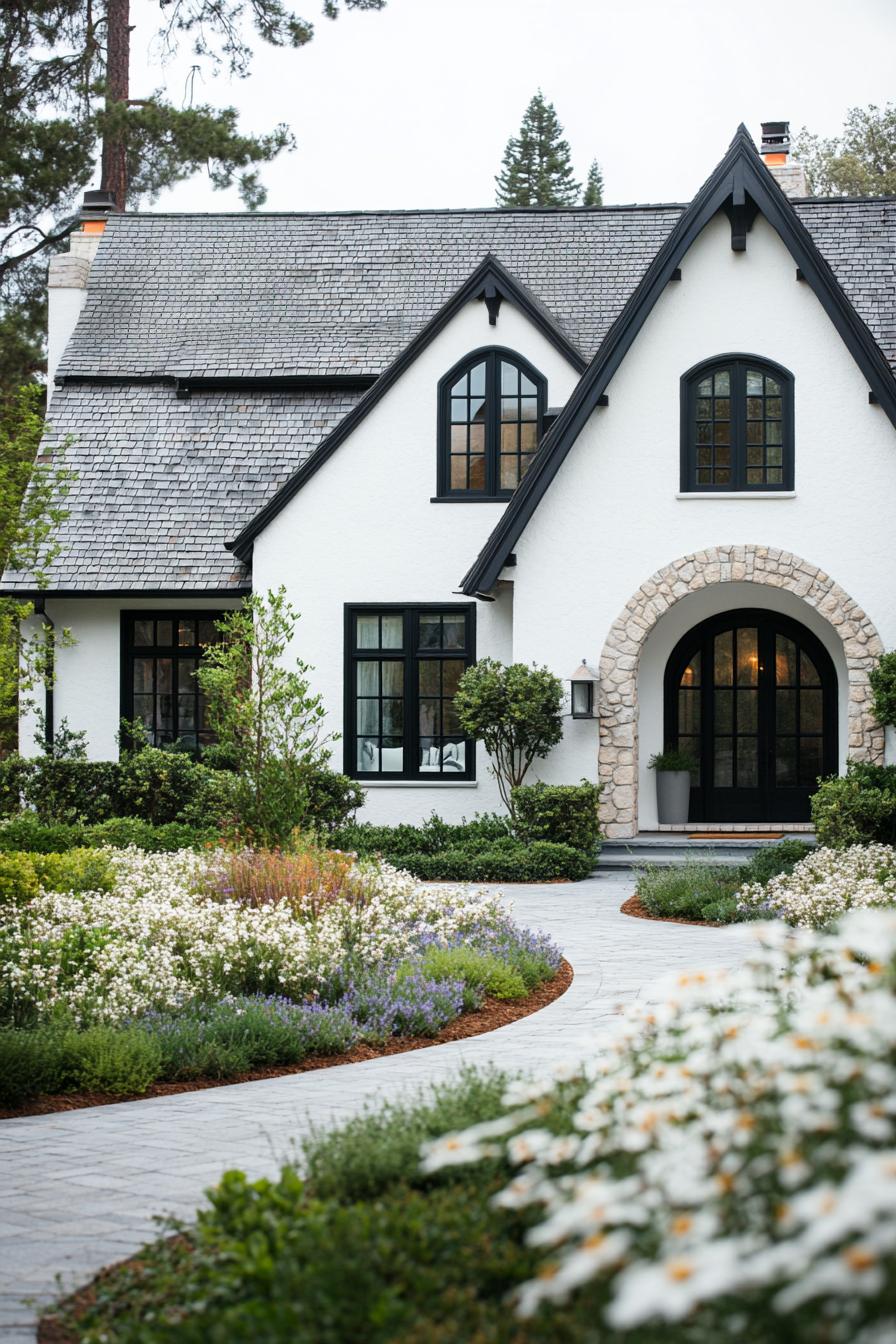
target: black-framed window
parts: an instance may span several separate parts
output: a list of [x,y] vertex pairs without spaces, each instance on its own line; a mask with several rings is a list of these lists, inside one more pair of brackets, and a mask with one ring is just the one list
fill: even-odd
[[195,675],[203,650],[220,639],[215,625],[224,613],[213,611],[174,612],[170,611],[122,612],[122,680],[121,713],[123,718],[142,722],[149,741],[156,747],[176,741],[199,750],[216,740],[207,723],[207,707]]
[[475,612],[472,605],[426,605],[406,606],[346,606],[346,639],[345,772],[353,777],[392,779],[471,779],[475,777],[475,746],[461,731],[452,702],[461,674],[475,659]]
[[512,494],[530,466],[539,443],[546,406],[546,383],[544,377],[520,355],[500,348],[477,350],[454,367],[439,383],[439,438],[438,495],[443,497],[506,498]]
[[746,355],[722,357],[705,363],[686,374],[682,381],[682,412],[681,489],[686,492],[756,492],[794,489],[793,375],[779,365]]

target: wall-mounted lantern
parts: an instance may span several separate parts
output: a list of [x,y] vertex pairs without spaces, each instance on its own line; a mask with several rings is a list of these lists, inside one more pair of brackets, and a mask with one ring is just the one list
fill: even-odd
[[594,718],[594,694],[598,678],[583,659],[570,678],[571,696],[571,713],[573,718]]

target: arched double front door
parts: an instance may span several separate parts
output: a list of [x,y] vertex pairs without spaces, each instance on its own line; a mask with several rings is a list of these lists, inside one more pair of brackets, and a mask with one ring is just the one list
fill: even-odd
[[713,617],[690,631],[676,646],[667,664],[665,680],[665,742],[688,752],[694,761],[689,820],[729,822],[796,821],[809,820],[809,800],[819,776],[837,772],[837,681],[832,659],[817,638],[800,623],[768,611],[748,609]]

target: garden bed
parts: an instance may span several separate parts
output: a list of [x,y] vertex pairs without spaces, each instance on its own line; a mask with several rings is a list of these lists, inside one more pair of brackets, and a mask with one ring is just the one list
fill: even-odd
[[627,899],[620,907],[621,913],[636,918],[659,922],[671,922],[676,924],[693,925],[708,927],[724,927],[723,922],[652,913],[636,893]]
[[395,1037],[378,1046],[360,1043],[340,1055],[313,1055],[294,1065],[253,1070],[234,1077],[200,1079],[184,1082],[151,1084],[146,1092],[117,1096],[96,1092],[64,1093],[39,1097],[19,1108],[0,1109],[0,1120],[55,1113],[172,1095],[281,1077],[375,1059],[464,1039],[497,1030],[542,1009],[561,997],[573,983],[574,971],[565,958],[553,978],[541,984],[522,1000],[505,1000],[486,995],[481,1007],[463,1013],[433,1036]]

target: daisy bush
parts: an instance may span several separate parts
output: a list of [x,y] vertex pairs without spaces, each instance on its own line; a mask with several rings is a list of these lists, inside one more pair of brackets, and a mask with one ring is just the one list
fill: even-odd
[[360,969],[391,968],[418,957],[433,942],[447,946],[467,937],[494,940],[515,936],[499,896],[471,889],[434,889],[387,865],[367,864],[354,875],[344,895],[321,901],[316,888],[291,887],[288,899],[235,898],[228,886],[228,858],[186,851],[169,854],[129,850],[107,851],[114,878],[112,891],[55,892],[42,889],[25,905],[0,908],[0,1021],[29,1025],[60,1016],[77,1025],[132,1021],[149,1012],[171,1011],[190,1001],[251,994],[282,996],[296,1002],[335,1001],[355,984]]
[[819,928],[834,921],[849,909],[891,905],[896,903],[896,848],[881,844],[854,845],[845,849],[820,848],[812,852],[795,865],[792,872],[773,877],[766,884],[750,883],[742,887],[735,898],[740,917],[780,918],[794,925]]
[[814,932],[773,924],[756,926],[756,945],[742,969],[678,976],[652,1005],[636,1005],[621,1017],[612,1037],[604,1033],[584,1062],[557,1068],[549,1078],[511,1083],[500,1116],[423,1144],[423,1171],[431,1173],[472,1163],[503,1164],[509,1176],[492,1200],[498,1211],[517,1211],[527,1227],[526,1240],[537,1256],[537,1270],[512,1295],[523,1338],[525,1321],[584,1293],[593,1312],[594,1338],[640,1341],[668,1338],[710,1343],[722,1339],[877,1344],[896,1339],[896,911],[857,909],[846,915],[836,931]]

